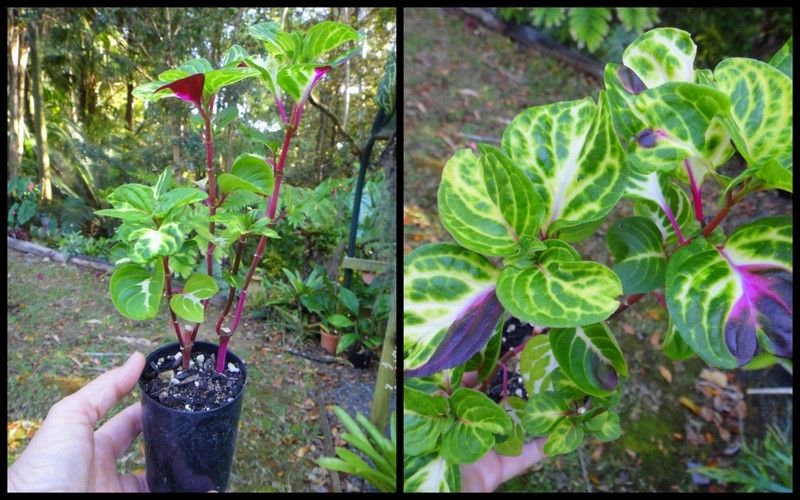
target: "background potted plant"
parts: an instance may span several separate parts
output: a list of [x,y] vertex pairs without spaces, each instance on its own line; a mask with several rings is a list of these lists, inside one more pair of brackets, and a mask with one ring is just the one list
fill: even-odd
[[[148,483],[151,491],[224,491],[227,487],[247,373],[243,361],[227,350],[228,342],[238,328],[249,285],[269,238],[279,237],[273,228],[287,154],[312,90],[325,74],[359,52],[361,35],[344,24],[324,20],[304,32],[283,32],[278,23],[268,22],[248,26],[247,33],[263,42],[267,55],[250,55],[238,44],[225,51],[220,69],[216,69],[204,58],[194,59],[158,75],[158,80],[136,87],[133,95],[152,101],[173,95],[193,105],[199,115],[206,152],[206,176],[193,187],[181,186],[173,181],[170,167],[164,170],[153,186],[125,183],[106,197],[112,208],[95,211],[99,214],[123,220],[116,232],[115,268],[110,281],[110,295],[115,306],[122,315],[139,321],[157,317],[162,296],[167,297],[170,323],[178,341],[150,353],[139,384],[142,390],[143,427]],[[251,77],[260,77],[273,94],[285,135],[281,144],[268,144],[270,157],[244,153],[233,162],[231,171],[216,176],[213,133],[231,119],[229,108],[215,115],[215,95],[224,87]],[[213,264],[222,264],[225,256],[230,264],[221,277],[228,284],[229,296],[215,326],[219,345],[195,341],[210,299],[219,290]],[[259,209],[233,210],[226,200],[242,193],[257,197],[264,205]],[[245,240],[251,236],[261,237],[246,273],[243,266]],[[172,287],[172,274],[189,269],[190,274],[180,293]],[[335,59],[325,55],[345,44],[356,45]],[[238,301],[229,327],[223,326],[238,292]],[[205,266],[197,262],[200,253],[205,257]],[[288,113],[284,101],[292,101]],[[181,327],[178,318],[190,324]]]
[[[332,354],[338,354],[354,342],[356,334],[349,331],[355,327],[355,323],[347,314],[351,314],[357,317],[359,304],[356,296],[352,291],[335,283],[330,283],[328,288],[329,292],[320,303],[320,307],[316,312],[320,315],[321,341],[322,348]],[[352,335],[347,337],[349,343],[342,346],[343,335]]]

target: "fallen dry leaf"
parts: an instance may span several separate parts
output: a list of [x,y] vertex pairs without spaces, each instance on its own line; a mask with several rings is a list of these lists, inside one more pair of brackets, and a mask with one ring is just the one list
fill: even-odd
[[690,399],[682,395],[679,399],[679,403],[686,407],[694,413],[700,416],[700,408]]
[[673,378],[671,372],[664,366],[659,364],[658,368],[659,372],[664,379],[669,383],[671,383]]
[[714,416],[714,411],[710,408],[704,406],[700,408],[700,416],[702,416],[707,422],[711,422]]
[[651,334],[649,338],[649,342],[652,347],[657,350],[661,350],[661,345],[660,341],[661,331],[657,331],[652,334]]
[[673,432],[672,435],[676,440],[681,440],[683,439],[683,435],[681,433],[677,432]]
[[728,384],[728,378],[726,374],[720,371],[706,368],[702,370],[699,376],[703,379],[711,382],[721,387],[726,387]]
[[635,329],[632,324],[624,323],[623,322],[622,327],[624,333],[630,335],[635,335]]
[[591,458],[593,461],[597,461],[602,457],[604,450],[604,445],[600,445],[596,447],[595,448],[591,454]]
[[271,384],[273,388],[281,389],[283,380],[282,377],[276,377]]
[[643,311],[646,316],[655,321],[660,320],[664,318],[664,310],[661,306],[652,307],[647,309]]

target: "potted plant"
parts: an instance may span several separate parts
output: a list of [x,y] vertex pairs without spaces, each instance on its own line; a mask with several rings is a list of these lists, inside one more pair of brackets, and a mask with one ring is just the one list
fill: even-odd
[[[347,314],[358,315],[358,299],[352,291],[346,288],[338,288],[338,284],[331,283],[328,288],[328,293],[321,297],[313,311],[320,317],[320,341],[323,349],[331,354],[338,354],[354,342],[355,338],[349,330],[355,327],[355,323]],[[346,343],[339,343],[346,338]],[[338,292],[334,293],[337,288]]]
[[[215,70],[205,58],[194,59],[158,75],[158,80],[135,88],[135,96],[153,101],[172,95],[190,103],[197,110],[206,151],[206,176],[195,187],[179,186],[172,178],[171,167],[164,170],[153,186],[125,183],[106,197],[113,208],[98,210],[97,214],[123,220],[116,233],[115,268],[110,281],[111,300],[122,315],[139,321],[157,317],[162,296],[167,297],[170,325],[178,341],[151,352],[140,380],[147,481],[151,491],[223,491],[227,488],[247,374],[244,361],[226,348],[238,327],[250,284],[268,239],[279,237],[273,229],[289,146],[299,127],[305,104],[313,88],[328,72],[359,52],[361,35],[344,24],[324,20],[303,33],[282,31],[278,23],[268,22],[248,26],[247,33],[264,42],[267,56],[251,56],[238,44],[225,51],[221,67]],[[230,172],[215,172],[213,132],[227,126],[238,114],[236,106],[214,113],[215,96],[224,87],[251,77],[260,77],[273,94],[285,134],[282,143],[265,140],[269,156],[245,153],[235,159]],[[216,279],[223,279],[230,285],[227,300],[215,326],[219,344],[195,341],[210,299],[219,289]],[[236,211],[228,200],[245,196],[262,203],[260,208]],[[243,268],[245,240],[258,235],[258,245],[248,268]],[[334,60],[326,54],[348,43],[357,45]],[[172,274],[189,275],[181,291],[173,287]],[[225,256],[230,264],[220,278],[213,275],[214,263],[221,265]],[[229,326],[223,326],[236,299],[237,303]],[[283,103],[286,99],[292,101],[289,113]],[[202,253],[204,264],[197,262]],[[190,324],[181,326],[179,319]]]

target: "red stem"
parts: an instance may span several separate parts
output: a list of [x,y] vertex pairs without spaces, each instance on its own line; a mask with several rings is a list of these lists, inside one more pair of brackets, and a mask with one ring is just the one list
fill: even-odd
[[219,374],[224,370],[225,366],[225,362],[227,347],[228,341],[229,343],[230,336],[220,336],[220,342],[218,352],[217,362],[216,369]]
[[726,202],[723,208],[715,216],[703,230],[701,234],[705,237],[709,236],[713,231],[722,221],[736,204],[743,198],[743,194],[745,191],[745,185],[743,184],[738,194],[734,196],[729,190],[726,196]]
[[[215,330],[218,335],[221,335],[222,324],[230,310],[234,299],[236,288],[231,285],[228,299],[224,308],[224,309],[217,322]],[[240,264],[244,248],[244,239],[239,239],[235,257],[231,271],[232,275],[236,276]]]
[[[173,295],[170,270],[168,264],[169,256],[164,256],[162,260],[165,274],[165,288],[168,305]],[[178,341],[182,349],[184,344],[182,335],[182,331],[179,325],[175,314],[171,307],[168,307],[172,323],[173,324]]]
[[694,178],[690,165],[689,159],[684,160],[692,192],[695,215],[697,219],[702,225],[704,221],[704,217],[703,213],[701,191]]

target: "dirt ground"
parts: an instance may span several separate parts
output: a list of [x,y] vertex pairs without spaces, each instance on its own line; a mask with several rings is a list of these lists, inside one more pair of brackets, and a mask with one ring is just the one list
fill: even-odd
[[[495,143],[512,117],[530,106],[591,96],[597,99],[601,83],[531,49],[522,48],[506,38],[438,9],[405,9],[404,14],[404,191],[404,253],[429,242],[452,240],[438,220],[436,193],[444,164],[455,151],[475,142]],[[730,417],[701,389],[711,383],[702,376],[719,379],[717,373],[703,372],[705,365],[698,357],[673,363],[660,352],[660,339],[666,329],[666,311],[650,296],[608,323],[626,356],[631,377],[624,383],[620,408],[623,437],[608,444],[588,440],[577,453],[546,460],[529,472],[503,485],[501,491],[699,491],[687,469],[690,463],[710,464],[735,454],[739,429],[714,424],[720,419],[702,408]],[[744,436],[749,442],[761,436],[768,422],[784,428],[792,419],[792,397],[744,395]],[[726,231],[762,215],[792,215],[792,201],[772,191],[752,194],[733,210],[723,225]],[[747,387],[777,386],[791,384],[791,377],[778,366],[758,372],[726,371],[722,390],[743,393]],[[576,245],[580,254],[609,265],[604,233],[615,220],[632,214],[631,204],[624,200],[602,225],[598,234]],[[711,181],[704,185],[704,213],[715,214],[718,189]],[[734,161],[721,171],[728,175],[742,168]]]
[[[158,318],[151,321],[134,321],[121,317],[109,299],[107,276],[10,249],[7,257],[8,277],[7,383],[9,436],[8,465],[13,463],[53,404],[101,373],[120,364],[136,349],[145,354],[175,340],[168,328],[167,313],[163,304]],[[244,319],[229,348],[246,362],[249,374],[233,465],[229,491],[300,491],[327,492],[329,474],[314,461],[324,455],[320,413],[315,397],[318,390],[325,405],[340,404],[350,412],[358,411],[368,416],[377,369],[375,362],[365,371],[347,365],[318,363],[283,351],[282,346],[290,346],[314,353],[318,346],[296,346],[291,338],[281,339],[281,333],[266,328],[263,322]],[[138,471],[144,469],[142,436],[118,462],[119,471]],[[345,491],[362,491],[371,487],[359,479],[342,474],[342,486]],[[344,429],[328,410],[335,446],[347,446],[340,436]],[[119,403],[102,422],[140,397],[137,388]],[[202,327],[197,339],[214,340],[214,335]],[[358,391],[341,396],[347,387],[357,387]],[[211,306],[210,317],[216,317],[220,310]]]

